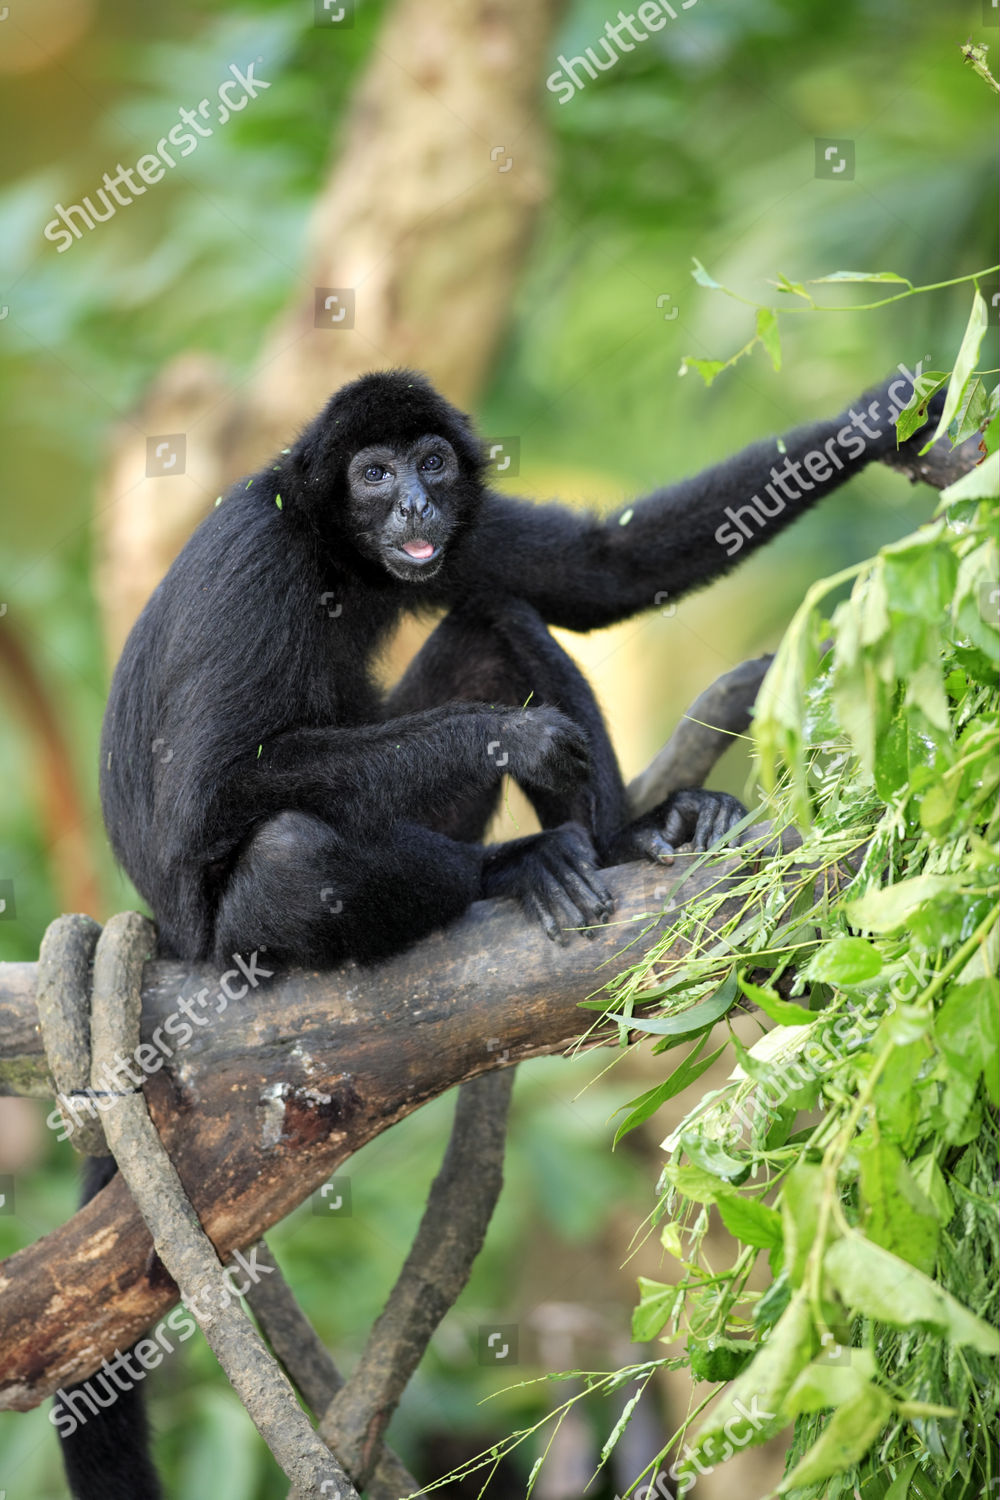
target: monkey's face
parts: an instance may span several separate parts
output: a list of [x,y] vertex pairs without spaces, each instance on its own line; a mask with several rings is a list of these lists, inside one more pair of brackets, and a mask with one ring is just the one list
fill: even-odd
[[463,481],[459,460],[451,444],[441,436],[427,435],[405,447],[376,443],[357,452],[349,463],[347,474],[351,528],[359,549],[398,579],[415,582],[434,576],[442,567],[449,541],[461,517]]

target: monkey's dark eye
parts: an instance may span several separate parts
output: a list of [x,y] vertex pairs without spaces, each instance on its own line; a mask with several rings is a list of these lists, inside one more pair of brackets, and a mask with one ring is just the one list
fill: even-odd
[[364,471],[364,477],[366,481],[374,483],[380,482],[386,477],[387,471],[383,466],[376,464],[371,464],[366,467]]
[[443,460],[439,454],[433,453],[428,455],[422,462],[420,467],[424,470],[434,471],[439,470],[443,467]]

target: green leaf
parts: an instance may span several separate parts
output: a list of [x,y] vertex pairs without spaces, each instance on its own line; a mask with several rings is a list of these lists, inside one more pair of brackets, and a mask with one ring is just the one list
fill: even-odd
[[757,310],[756,323],[756,334],[770,358],[775,372],[780,371],[782,361],[780,335],[777,316],[770,308],[762,307]]
[[821,284],[843,282],[897,283],[912,287],[912,283],[906,278],[894,272],[839,271],[820,278],[810,278],[810,284]]
[[935,1040],[948,1062],[952,1073],[964,1078],[970,1093],[981,1076],[985,1077],[993,1105],[997,1102],[998,1042],[998,983],[992,976],[953,986],[934,1020]]
[[884,1496],[882,1500],[917,1500],[911,1489],[911,1481],[917,1468],[919,1460],[915,1457],[901,1468]]
[[694,1378],[715,1383],[732,1380],[745,1368],[755,1353],[756,1346],[748,1341],[714,1336],[703,1345],[693,1340],[689,1341],[688,1350],[691,1371]]
[[816,1018],[812,1013],[800,1005],[784,1000],[770,988],[758,986],[740,974],[738,980],[741,990],[751,1000],[767,1015],[781,1025],[800,1026],[808,1024]]
[[933,1206],[941,1225],[947,1227],[955,1211],[954,1201],[948,1187],[944,1176],[933,1152],[928,1152],[915,1160],[910,1168],[913,1180],[921,1191]]
[[686,375],[691,367],[701,375],[706,387],[710,387],[714,380],[728,365],[729,361],[709,360],[696,358],[692,356],[685,356],[682,360],[678,372],[680,376]]
[[839,986],[851,986],[861,984],[875,977],[881,972],[883,965],[882,958],[877,948],[861,937],[836,937],[821,946],[808,964],[805,973],[811,979]]
[[696,257],[692,257],[694,268],[691,274],[694,280],[699,284],[710,289],[723,290],[722,284],[715,280]]
[[855,1145],[860,1167],[860,1184],[863,1207],[865,1211],[864,1230],[869,1239],[928,1273],[932,1271],[936,1261],[939,1233],[939,1223],[933,1207],[914,1181],[901,1151],[892,1141],[866,1133],[859,1138]]
[[778,1211],[755,1200],[736,1194],[720,1196],[717,1200],[718,1211],[728,1232],[745,1244],[769,1250],[780,1248],[783,1242],[782,1219]]
[[672,1314],[673,1307],[678,1298],[679,1292],[677,1286],[665,1284],[643,1277],[638,1277],[640,1300],[632,1315],[632,1333],[634,1341],[645,1342],[657,1338]]
[[940,666],[938,662],[924,661],[907,678],[905,697],[906,704],[918,708],[931,725],[946,732],[950,726],[950,714]]
[[800,1287],[804,1277],[806,1263],[817,1239],[824,1185],[822,1168],[817,1164],[799,1160],[789,1173],[785,1181],[781,1198],[781,1211],[784,1229],[785,1265],[790,1282],[794,1288]]
[[934,371],[924,371],[920,378],[919,389],[915,389],[910,400],[898,418],[896,424],[897,443],[901,444],[916,432],[927,421],[927,405],[932,396],[948,382],[950,372]]
[[954,482],[941,492],[940,502],[944,507],[964,500],[996,498],[1000,486],[1000,450],[991,454],[980,464]]
[[720,1141],[710,1136],[690,1131],[681,1134],[680,1142],[691,1161],[708,1172],[729,1182],[740,1183],[748,1177],[751,1169],[749,1162],[732,1156]]
[[628,1017],[615,1013],[609,1013],[609,1018],[620,1022],[631,1030],[636,1030],[659,1036],[669,1036],[679,1038],[691,1036],[712,1025],[732,1007],[737,995],[737,982],[735,974],[731,974],[711,997],[694,1006],[666,1017]]
[[714,1203],[722,1192],[726,1191],[725,1185],[713,1174],[698,1166],[669,1163],[664,1170],[664,1176],[686,1197],[696,1202],[707,1204]]
[[925,452],[946,431],[959,408],[968,382],[977,363],[982,340],[988,326],[988,312],[985,300],[977,288],[974,292],[973,305],[951,377],[943,410],[936,430],[921,451]]
[[956,447],[985,427],[989,419],[989,393],[982,378],[974,375],[968,383],[955,419],[955,430],[953,441]]
[[707,1030],[699,1040],[694,1048],[663,1083],[651,1089],[623,1108],[629,1108],[630,1112],[619,1126],[614,1138],[615,1146],[623,1136],[655,1114],[664,1103],[687,1087],[706,1071],[726,1047],[726,1042],[706,1057],[698,1060],[708,1038]]
[[777,278],[773,283],[779,292],[786,294],[799,296],[811,304],[814,300],[802,283],[792,281],[779,271]]
[[874,889],[846,904],[845,910],[852,925],[879,933],[892,932],[902,925],[908,916],[924,902],[934,899],[943,892],[956,889],[954,877],[931,875],[920,875],[881,889]]
[[925,1327],[941,1334],[952,1344],[971,1347],[986,1355],[996,1356],[1000,1345],[997,1330],[968,1310],[944,1289],[910,1264],[854,1232],[828,1246],[824,1258],[824,1269],[830,1282],[852,1312],[902,1328]]
[[690,1439],[692,1452],[677,1468],[679,1477],[695,1470],[701,1463],[714,1464],[721,1460],[723,1447],[733,1448],[725,1441],[724,1430],[728,1423],[731,1432],[738,1426],[742,1436],[749,1425],[740,1447],[763,1442],[791,1420],[783,1409],[784,1397],[798,1374],[811,1358],[816,1342],[806,1296],[800,1292],[791,1301],[770,1335],[751,1362],[730,1386]]
[[850,1470],[867,1452],[893,1414],[894,1402],[880,1387],[868,1385],[865,1389],[836,1409],[818,1439],[780,1484],[778,1494],[786,1494],[789,1490],[819,1482]]
[[834,1354],[824,1354],[807,1366],[797,1378],[786,1399],[786,1408],[792,1416],[839,1406],[862,1392],[876,1373],[875,1358],[868,1349],[838,1348]]

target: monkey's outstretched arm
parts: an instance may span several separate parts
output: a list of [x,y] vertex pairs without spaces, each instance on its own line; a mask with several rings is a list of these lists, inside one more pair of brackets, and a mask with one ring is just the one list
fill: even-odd
[[463,590],[513,594],[531,602],[549,623],[586,631],[662,605],[722,575],[871,462],[896,450],[895,418],[913,393],[910,378],[898,375],[869,392],[836,418],[803,426],[782,438],[763,440],[702,473],[640,499],[610,518],[600,519],[556,505],[531,506],[491,491],[475,533],[474,560],[457,547],[452,569]]

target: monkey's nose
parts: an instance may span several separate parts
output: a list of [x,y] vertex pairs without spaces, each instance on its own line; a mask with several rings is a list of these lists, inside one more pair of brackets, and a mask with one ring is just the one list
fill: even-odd
[[398,509],[401,516],[405,519],[415,518],[424,521],[434,514],[433,502],[422,492],[418,491],[403,496],[399,502]]

